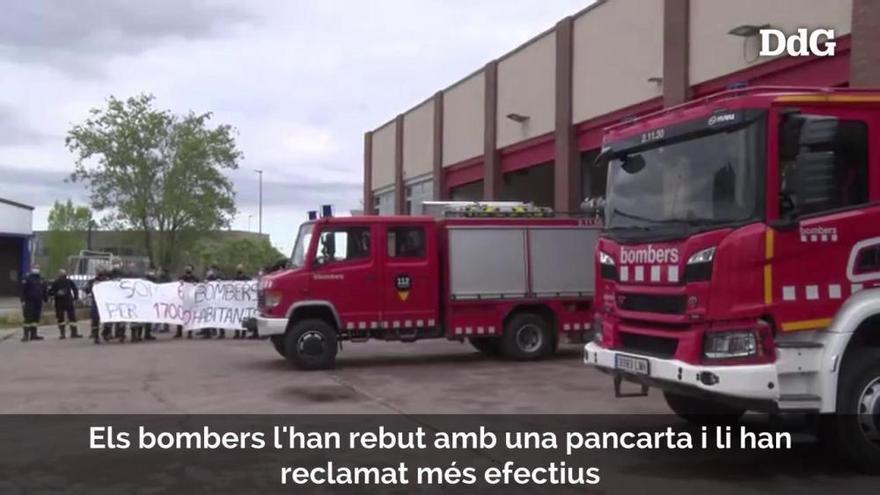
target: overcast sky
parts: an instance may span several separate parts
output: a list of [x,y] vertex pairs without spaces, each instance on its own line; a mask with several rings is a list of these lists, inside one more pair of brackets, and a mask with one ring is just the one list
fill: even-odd
[[216,123],[229,123],[238,129],[238,143],[245,156],[238,171],[229,174],[235,185],[238,214],[232,228],[257,230],[257,176],[253,169],[265,170],[263,228],[277,247],[289,251],[297,225],[320,203],[333,203],[339,212],[358,207],[362,194],[362,147],[364,130],[372,129],[588,4],[590,0],[371,0],[205,1],[195,0],[0,0],[0,196],[36,206],[35,229],[44,229],[49,208],[56,199],[85,204],[88,196],[81,186],[64,183],[74,163],[62,140],[71,125],[84,120],[90,107],[101,106],[108,95],[124,98],[142,92],[154,93],[158,107],[179,111],[214,112]]

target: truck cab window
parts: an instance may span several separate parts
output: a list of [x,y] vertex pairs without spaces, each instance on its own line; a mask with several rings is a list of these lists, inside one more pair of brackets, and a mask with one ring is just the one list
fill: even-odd
[[391,227],[388,232],[388,256],[391,258],[421,258],[425,256],[425,232],[423,227]]
[[317,248],[316,259],[318,263],[323,264],[367,258],[370,254],[370,229],[366,227],[345,227],[326,230],[321,232]]
[[780,130],[779,163],[780,179],[779,208],[781,217],[798,210],[798,200],[795,188],[798,156],[803,153],[829,151],[834,153],[834,173],[827,179],[833,182],[834,195],[819,211],[833,210],[868,203],[868,129],[864,122],[856,120],[839,120],[832,138],[823,143],[804,145],[801,141],[804,119],[790,118],[784,121]]

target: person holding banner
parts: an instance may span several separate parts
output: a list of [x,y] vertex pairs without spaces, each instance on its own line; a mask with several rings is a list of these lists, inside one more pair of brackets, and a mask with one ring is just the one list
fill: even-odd
[[[253,279],[251,277],[245,273],[243,264],[238,264],[236,268],[236,272],[232,279],[236,281],[248,281]],[[233,339],[246,338],[246,329],[235,329]]]
[[[109,280],[109,275],[105,269],[99,269],[95,278],[91,279],[86,285],[84,291],[92,297],[90,312],[91,326],[91,337],[96,345],[100,343],[99,330],[101,326],[97,300],[94,296],[94,286],[99,283]],[[109,325],[105,325],[103,336],[105,341],[110,339],[110,329]]]
[[[124,343],[126,339],[126,323],[115,323],[113,326],[113,338],[118,339],[120,343]],[[120,280],[127,277],[120,264],[115,264],[110,272],[110,280]]]
[[41,276],[39,266],[34,265],[31,271],[22,283],[20,296],[23,312],[23,333],[22,342],[35,341],[43,340],[43,337],[37,334],[38,327],[41,319],[43,303],[48,301],[48,295],[46,283]]
[[[199,283],[199,279],[194,275],[194,269],[192,265],[186,265],[184,272],[178,279],[180,282],[187,283]],[[181,338],[182,334],[183,326],[178,325],[176,333],[174,338]],[[190,339],[192,338],[192,330],[187,331],[187,338]]]
[[52,283],[49,289],[49,297],[54,298],[55,313],[60,336],[60,340],[66,338],[66,324],[70,326],[70,337],[75,339],[83,337],[78,333],[75,305],[75,301],[79,299],[79,292],[74,282],[68,279],[65,269],[58,270],[58,276]]
[[[218,339],[225,339],[225,329],[209,328],[202,329],[202,337],[206,339],[210,338],[215,335],[218,335]],[[205,282],[220,281],[222,279],[219,273],[219,268],[215,265],[213,265],[206,271]]]

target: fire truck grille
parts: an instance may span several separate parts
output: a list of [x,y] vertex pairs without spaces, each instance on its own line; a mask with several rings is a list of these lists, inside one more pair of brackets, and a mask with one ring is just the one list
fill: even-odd
[[686,311],[687,297],[680,295],[661,295],[639,294],[629,294],[624,296],[620,308],[624,310],[652,313],[671,314],[684,314]]
[[621,339],[623,347],[621,350],[663,358],[672,358],[676,352],[678,343],[678,339],[622,332]]

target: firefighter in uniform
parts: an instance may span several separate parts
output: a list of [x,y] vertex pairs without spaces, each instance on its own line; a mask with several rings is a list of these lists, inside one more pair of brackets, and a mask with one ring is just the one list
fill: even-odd
[[[202,330],[202,337],[208,339],[217,334],[218,339],[225,339],[225,329],[211,328],[206,328]],[[218,281],[222,280],[219,269],[216,265],[212,265],[206,272],[205,277],[205,281]]]
[[[94,297],[94,286],[98,283],[110,280],[109,274],[106,270],[102,269],[97,272],[96,277],[90,280],[84,288],[85,292],[92,297],[90,312],[91,326],[91,337],[96,345],[100,343],[99,330],[101,326],[97,302]],[[103,335],[105,341],[109,340],[110,329],[109,325],[105,325]]]
[[39,267],[35,265],[27,276],[22,282],[20,297],[23,309],[23,333],[22,342],[43,340],[43,337],[38,335],[37,331],[41,319],[43,303],[48,301],[48,295],[46,283],[41,276]]
[[58,275],[49,288],[49,297],[53,297],[57,323],[59,330],[59,339],[66,339],[66,325],[70,325],[70,338],[78,338],[83,337],[78,333],[75,304],[79,297],[79,292],[74,282],[69,279],[65,270],[62,269],[58,271]]
[[[126,323],[119,322],[114,324],[113,325],[113,338],[118,339],[121,344],[126,341]],[[117,264],[113,266],[110,272],[110,280],[120,280],[127,277],[126,273],[122,269],[121,265]]]
[[[155,340],[155,338],[152,334],[153,330],[153,323],[146,322],[141,324],[139,331],[143,333],[138,337],[144,340]],[[158,283],[158,277],[154,269],[149,269],[146,273],[143,279],[152,283]]]
[[[181,282],[186,283],[199,283],[199,279],[195,276],[193,266],[188,264],[185,268],[184,273],[177,279]],[[176,333],[174,338],[182,338],[182,331],[183,327],[178,324]],[[187,338],[192,338],[192,332],[191,330],[187,332]]]

